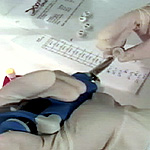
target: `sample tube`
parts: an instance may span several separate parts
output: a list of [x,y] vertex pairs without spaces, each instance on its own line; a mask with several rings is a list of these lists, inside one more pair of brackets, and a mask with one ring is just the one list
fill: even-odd
[[16,74],[14,69],[12,68],[10,68],[6,70],[7,76],[10,80],[12,80],[16,78]]
[[112,52],[112,54],[114,58],[119,58],[117,59],[122,58],[126,55],[125,54],[124,49],[122,48],[114,48]]

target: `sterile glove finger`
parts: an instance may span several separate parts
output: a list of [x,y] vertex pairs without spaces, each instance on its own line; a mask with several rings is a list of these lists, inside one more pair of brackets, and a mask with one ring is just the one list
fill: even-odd
[[43,148],[43,142],[41,137],[39,136],[34,135],[27,133],[14,131],[10,131],[5,133],[4,133],[0,135],[0,149],[3,150],[42,150]]
[[73,101],[77,99],[81,93],[73,86],[67,83],[62,80],[58,79],[56,79],[56,81],[54,85],[44,92],[38,95],[38,97],[52,97],[62,101]]
[[118,47],[123,47],[128,37],[134,29],[136,29],[140,22],[140,19],[139,12],[136,10],[128,13],[119,18],[113,23],[100,32],[98,36],[98,40],[97,47],[101,50],[109,50]]
[[150,28],[149,23],[150,25],[150,5],[148,5],[139,9],[136,9],[139,11],[140,19],[140,24],[136,27],[138,28],[134,28],[136,29],[134,30],[138,36],[139,36],[142,41],[145,41],[149,39],[150,37],[150,31],[149,33]]
[[24,77],[16,78],[16,79],[11,81],[10,83],[3,87],[0,91],[0,105],[3,105],[8,103],[19,102],[20,100],[29,98],[29,97],[37,95],[47,89],[54,84],[56,77],[55,78],[55,73],[51,71],[47,70],[43,70],[41,71],[37,71],[29,73],[23,76]]
[[[150,6],[146,6],[144,7],[143,7],[134,11],[132,11],[126,14],[120,18],[113,24],[103,30],[101,36],[100,34],[100,39],[98,45],[102,50],[105,50],[104,54],[104,58],[110,57],[112,53],[111,53],[114,49],[115,48],[121,48],[125,45],[123,43],[121,46],[121,40],[122,42],[122,43],[126,41],[127,37],[129,36],[132,31],[136,32],[136,33],[143,41],[147,41],[150,37],[150,25],[149,27],[150,21]],[[148,50],[144,50],[145,53],[144,54],[138,50],[136,49],[143,47],[142,45],[140,46],[138,45],[134,47],[130,49],[129,48],[130,52],[126,52],[126,53],[125,57],[119,57],[119,60],[122,61],[136,60],[138,59],[149,58],[149,52],[146,51]],[[135,48],[136,52],[131,53],[131,50],[134,50]],[[132,21],[129,23],[127,22]],[[101,40],[101,44],[100,42]]]
[[[150,5],[148,5],[139,9],[134,10],[126,14],[119,18],[111,25],[110,25],[103,30],[99,33],[97,46],[100,50],[111,51],[115,48],[122,48],[126,42],[127,39],[133,30],[144,42],[150,38],[150,25],[149,27],[150,21]],[[108,57],[107,54],[108,53],[109,55],[109,52],[108,52],[103,56]]]
[[150,58],[150,39],[145,42],[140,44],[128,49],[128,50],[125,51],[124,56],[125,57],[121,57],[117,59],[122,62],[123,62],[135,60]]
[[56,78],[57,78],[75,87],[79,92],[80,93],[82,94],[83,93],[86,91],[86,85],[82,82],[76,79],[72,76],[71,76],[64,72],[58,70],[54,71],[56,76]]

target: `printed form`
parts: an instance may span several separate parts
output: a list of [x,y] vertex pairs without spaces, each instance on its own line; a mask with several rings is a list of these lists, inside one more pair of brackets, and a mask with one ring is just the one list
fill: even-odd
[[[40,28],[38,27],[46,24],[55,25],[61,27],[65,26],[74,14],[80,7],[85,1],[85,0],[39,0],[25,0],[21,1],[19,0],[15,0],[15,3],[11,0],[2,0],[1,5],[3,9],[0,10],[0,14],[4,16],[4,20],[5,19],[8,21],[17,25],[24,28]],[[5,18],[6,17],[7,15],[7,18]]]
[[[72,74],[76,72],[85,72],[89,71],[96,66],[104,61],[104,60],[99,50],[95,48],[96,49],[90,49],[84,48],[75,44],[74,43],[63,40],[57,39],[49,35],[27,35],[25,36],[20,36],[14,39],[13,38],[13,42],[21,47],[27,52],[31,53],[31,57],[36,55],[39,58],[39,62],[44,62],[43,58],[57,63],[63,71],[67,71],[68,73]],[[101,85],[104,86],[108,86],[116,89],[130,92],[135,94],[140,88],[148,76],[149,74],[149,69],[147,68],[142,67],[137,63],[135,62],[119,63],[116,59],[110,66],[97,76],[101,78]],[[67,70],[64,69],[67,68]],[[58,69],[60,68],[55,68]]]

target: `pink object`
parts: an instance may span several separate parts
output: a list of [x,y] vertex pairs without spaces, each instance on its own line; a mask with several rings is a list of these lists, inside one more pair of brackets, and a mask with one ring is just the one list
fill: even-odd
[[[13,79],[11,77],[11,79],[7,76],[6,75],[3,82],[3,86],[4,86],[10,82],[10,81],[15,79],[15,78]],[[21,75],[16,75],[16,78],[19,77],[21,77]]]

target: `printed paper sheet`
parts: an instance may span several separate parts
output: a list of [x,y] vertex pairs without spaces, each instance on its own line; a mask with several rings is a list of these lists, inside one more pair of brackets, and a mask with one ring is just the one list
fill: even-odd
[[84,2],[85,0],[39,0],[27,0],[21,1],[15,0],[15,2],[12,2],[12,0],[7,0],[7,4],[5,0],[2,0],[1,5],[3,9],[0,10],[0,14],[4,16],[8,16],[5,19],[11,23],[14,23],[19,26],[25,28],[38,28],[42,26],[45,26],[46,24],[60,26],[62,27],[66,25],[70,19],[74,14],[80,7]]
[[[31,35],[27,36],[24,36],[15,38],[13,41],[16,44],[20,46],[30,53],[35,54],[40,58],[41,57],[46,59],[50,61],[58,63],[62,68],[62,70],[66,71],[65,68],[67,68],[67,72],[70,73],[74,73],[78,71],[85,72],[90,70],[96,66],[104,61],[100,52],[98,49],[87,49],[67,41],[57,39],[48,35]],[[99,76],[100,77],[102,86],[108,86],[117,89],[130,92],[132,93],[136,93],[142,85],[148,76],[149,74],[149,70],[150,69],[141,67],[140,65],[135,62],[121,63],[119,63],[116,59],[110,66],[97,76]],[[40,60],[42,64],[42,60],[38,59]],[[58,69],[60,68],[55,68]]]

